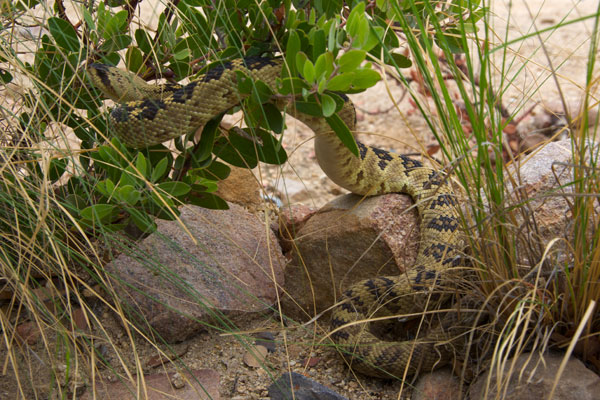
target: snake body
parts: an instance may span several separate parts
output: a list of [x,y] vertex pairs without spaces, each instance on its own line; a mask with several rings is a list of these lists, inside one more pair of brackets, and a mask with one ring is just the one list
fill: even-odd
[[[442,328],[434,328],[418,339],[390,342],[382,340],[364,327],[369,324],[357,323],[373,316],[410,314],[423,312],[442,302],[446,297],[438,288],[451,285],[451,276],[461,260],[462,242],[458,234],[459,222],[455,209],[456,202],[454,194],[443,173],[423,165],[420,161],[357,142],[360,156],[355,156],[336,136],[324,119],[295,112],[296,117],[308,125],[315,133],[315,151],[319,165],[332,181],[353,193],[366,196],[397,192],[409,194],[415,202],[421,218],[420,230],[421,238],[415,265],[399,276],[379,277],[358,282],[344,293],[341,304],[334,308],[332,315],[332,336],[352,368],[368,375],[384,377],[410,375],[446,364],[451,360],[451,350],[442,343],[446,338]],[[223,63],[195,81],[184,86],[173,85],[159,86],[150,85],[118,69],[98,64],[90,64],[88,71],[94,84],[110,97],[123,104],[113,109],[110,116],[113,130],[127,146],[142,147],[160,143],[198,129],[212,118],[239,104],[244,96],[237,91],[236,70],[274,87],[281,72],[282,63],[281,59],[247,58]],[[355,125],[355,110],[348,98],[339,115],[352,131]]]

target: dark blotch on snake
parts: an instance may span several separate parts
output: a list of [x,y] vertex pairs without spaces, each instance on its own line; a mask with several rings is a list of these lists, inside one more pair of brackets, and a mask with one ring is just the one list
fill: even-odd
[[378,165],[382,171],[383,170],[387,167],[388,163],[393,160],[393,158],[392,154],[388,151],[381,149],[373,147],[372,150],[375,153],[379,159]]
[[151,121],[155,118],[157,113],[162,109],[166,109],[166,104],[160,100],[144,100],[140,105],[142,112],[136,116],[140,121],[145,119]]
[[187,102],[188,100],[192,98],[195,89],[198,83],[194,81],[175,91],[172,95],[171,100],[176,103],[183,104]]
[[427,228],[435,230],[439,232],[446,231],[453,232],[457,229],[458,225],[458,221],[453,217],[438,215],[430,220],[428,224],[427,223]]
[[232,66],[231,62],[226,62],[213,68],[208,71],[200,80],[200,81],[205,83],[214,80],[218,80],[223,74],[225,70],[229,70]]
[[454,206],[457,205],[457,202],[453,195],[449,194],[441,194],[434,200],[432,200],[429,206],[430,209],[434,209],[438,207],[450,206]]
[[109,67],[103,64],[93,63],[89,65],[95,70],[97,75],[100,79],[103,85],[109,88],[112,88],[111,81],[108,75]]

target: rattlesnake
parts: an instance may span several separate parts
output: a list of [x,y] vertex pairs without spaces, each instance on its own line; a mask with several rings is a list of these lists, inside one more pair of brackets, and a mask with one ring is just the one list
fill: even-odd
[[[379,277],[357,283],[344,293],[342,303],[333,309],[332,318],[333,338],[353,368],[368,375],[381,376],[412,374],[448,363],[452,356],[442,327],[433,328],[422,338],[397,342],[386,342],[375,336],[361,323],[355,323],[375,315],[395,315],[419,313],[441,303],[447,296],[438,288],[452,286],[451,279],[461,262],[462,242],[458,233],[459,225],[454,194],[443,173],[425,166],[420,161],[357,142],[359,153],[358,158],[341,142],[324,119],[294,112],[293,102],[286,105],[289,111],[315,131],[315,151],[319,165],[332,181],[354,193],[366,196],[397,192],[409,194],[415,202],[421,218],[421,240],[415,265],[399,276]],[[100,64],[89,64],[88,71],[93,83],[112,99],[124,104],[113,109],[110,116],[114,132],[126,146],[142,147],[160,143],[197,130],[214,117],[239,104],[244,97],[238,90],[236,70],[274,87],[282,69],[282,59],[246,58],[222,63],[198,79],[184,86],[174,85],[149,85],[139,78],[118,69]],[[343,96],[347,102],[338,114],[352,131],[356,118],[354,108],[348,98]]]

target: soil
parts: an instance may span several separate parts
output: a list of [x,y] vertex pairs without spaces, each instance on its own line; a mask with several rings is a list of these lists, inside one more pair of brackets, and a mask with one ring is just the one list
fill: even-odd
[[[411,384],[405,385],[400,397],[401,382],[385,381],[353,376],[333,348],[317,343],[327,330],[327,321],[301,328],[285,329],[275,313],[249,317],[237,323],[241,332],[273,332],[276,350],[267,354],[265,362],[272,369],[248,366],[242,359],[256,339],[251,336],[222,335],[214,331],[201,334],[185,343],[176,345],[174,351],[182,356],[180,360],[190,368],[213,368],[221,374],[221,398],[226,399],[254,399],[267,398],[267,386],[282,373],[290,370],[302,373],[351,399],[387,399],[410,398]],[[503,94],[504,106],[511,112],[522,113],[537,104],[534,113],[562,109],[561,100],[554,76],[572,113],[576,113],[584,90],[589,40],[592,30],[592,19],[581,23],[574,24],[510,45],[506,55],[507,60],[515,60],[507,69],[494,71],[494,80],[499,83],[501,71],[509,79],[516,78]],[[366,92],[350,96],[357,106],[358,138],[366,143],[397,152],[423,154],[436,145],[436,140],[420,113],[410,100],[411,94],[390,75]],[[345,191],[331,183],[317,165],[312,145],[313,132],[289,117],[283,143],[290,156],[285,166],[260,166],[253,172],[268,196],[276,196],[284,204],[301,204],[320,207]],[[495,37],[490,39],[493,43],[507,42],[535,30],[529,10],[533,13],[537,29],[547,28],[559,22],[564,17],[571,19],[594,12],[596,5],[589,1],[525,0],[513,2],[496,1],[492,9]],[[136,354],[131,351],[131,343],[112,314],[105,310],[99,313],[103,328],[114,335],[114,342],[130,371],[135,371],[135,361],[140,359],[145,373],[177,370],[174,364],[152,367],[147,365],[157,351],[142,340],[136,340]],[[25,352],[30,363],[39,366],[47,363],[48,353],[40,341]],[[17,398],[12,388],[13,382],[9,373],[0,379],[0,398]],[[146,19],[155,20],[162,7],[156,7],[149,1],[141,4]],[[430,101],[419,92],[419,85],[413,81],[409,90],[431,107]],[[114,351],[108,343],[96,343],[105,346],[107,359],[118,366]],[[43,371],[23,371],[48,385],[51,377],[43,378]],[[101,374],[108,380],[114,379],[114,373],[106,370]],[[36,363],[31,353],[41,358],[42,363]],[[3,360],[7,348],[1,348]],[[410,76],[412,70],[402,71]],[[501,60],[502,50],[496,56]],[[510,24],[505,23],[510,14]]]

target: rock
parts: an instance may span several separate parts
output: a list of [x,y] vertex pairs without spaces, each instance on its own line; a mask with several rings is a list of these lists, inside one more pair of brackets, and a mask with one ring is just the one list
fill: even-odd
[[99,399],[112,400],[125,400],[143,398],[150,400],[165,400],[169,399],[188,400],[199,400],[207,399],[216,400],[220,399],[219,388],[220,375],[215,370],[209,369],[202,369],[198,370],[192,370],[187,373],[171,373],[167,374],[163,373],[144,376],[147,397],[141,391],[139,396],[135,393],[136,387],[130,383],[119,381],[109,383],[103,382],[96,382],[96,396],[94,397],[89,388],[81,398],[83,400]]
[[277,343],[275,340],[275,336],[270,332],[259,332],[253,336],[258,340],[255,340],[255,344],[265,347],[269,353],[275,352],[277,348]]
[[298,400],[340,400],[347,399],[330,389],[296,372],[284,374],[267,389],[271,400],[289,400],[293,399]]
[[463,398],[460,387],[460,383],[456,376],[452,374],[451,370],[447,368],[444,368],[421,376],[414,388],[411,399],[414,400],[459,400]]
[[[525,198],[529,199],[527,209],[531,211],[536,221],[538,236],[523,240],[517,241],[522,248],[524,244],[535,246],[537,240],[541,249],[539,256],[545,247],[555,238],[566,238],[567,240],[555,242],[552,253],[558,255],[557,260],[547,263],[554,265],[561,264],[568,260],[564,259],[569,252],[565,247],[566,243],[572,243],[572,239],[566,235],[573,230],[569,227],[573,224],[572,208],[565,197],[574,192],[569,184],[574,180],[572,172],[572,157],[570,139],[549,143],[519,165],[518,175],[514,167],[508,171],[515,179],[519,178],[517,189],[507,183],[508,195],[512,204],[520,204]],[[533,266],[540,260],[529,260],[526,255],[531,253],[527,249],[519,248],[520,257],[519,261],[520,265]],[[516,226],[520,226],[522,222],[521,214],[515,213],[518,219]],[[558,187],[567,185],[562,190]]]
[[289,252],[293,247],[293,239],[297,233],[304,225],[317,211],[315,208],[304,205],[290,205],[282,208],[279,217],[279,221],[275,223],[276,225],[275,231],[278,233],[280,244],[284,253]]
[[134,310],[130,315],[141,315],[148,322],[138,321],[140,327],[146,329],[148,324],[169,343],[182,341],[204,329],[204,321],[210,321],[211,309],[216,309],[230,314],[262,311],[276,301],[276,285],[283,285],[284,259],[274,234],[256,217],[237,205],[230,204],[230,210],[210,210],[197,207],[183,207],[180,218],[195,240],[175,221],[157,220],[158,231],[140,242],[135,250],[121,255],[105,268],[114,277],[113,282],[120,298],[127,302]]
[[392,194],[367,198],[351,194],[339,197],[326,205],[314,215],[296,232],[293,259],[286,269],[286,295],[282,299],[282,306],[286,315],[296,319],[307,319],[328,308],[339,298],[342,292],[358,281],[376,276],[397,275],[403,272],[405,266],[410,267],[414,263],[418,245],[418,217],[416,209],[405,211],[414,204],[408,195]]
[[265,365],[265,361],[268,350],[265,346],[260,345],[256,345],[248,349],[244,355],[243,360],[246,365],[253,368],[258,368]]
[[248,169],[230,166],[231,170],[230,175],[225,179],[218,182],[218,190],[214,193],[228,202],[230,202],[245,206],[256,207],[263,204],[263,200],[260,195],[261,187],[257,179],[252,172],[252,171]]
[[27,321],[16,326],[16,338],[21,341],[29,345],[33,345],[37,343],[41,337],[41,332],[38,325],[32,321]]
[[[515,360],[509,360],[501,365],[506,367],[499,376],[497,370],[487,372],[478,378],[471,386],[469,391],[471,399],[494,399],[498,398],[520,400],[548,400],[564,355],[556,353],[549,353],[541,357],[537,354],[522,354]],[[583,363],[572,357],[568,362],[556,387],[552,400],[590,400],[597,399],[600,391],[600,377],[585,367]]]
[[90,328],[86,314],[82,308],[77,308],[73,310],[71,316],[72,322],[74,326],[75,330],[79,330],[82,333],[86,334],[90,333]]

